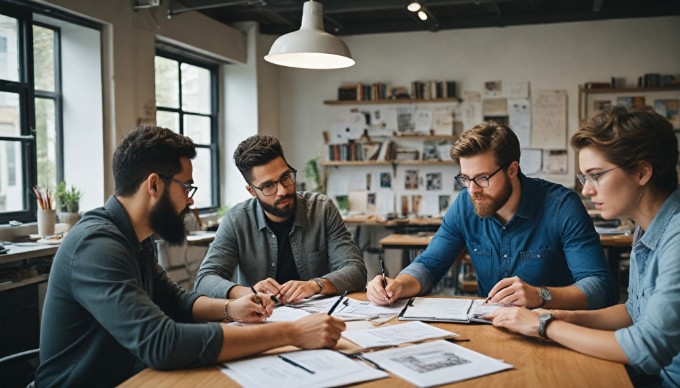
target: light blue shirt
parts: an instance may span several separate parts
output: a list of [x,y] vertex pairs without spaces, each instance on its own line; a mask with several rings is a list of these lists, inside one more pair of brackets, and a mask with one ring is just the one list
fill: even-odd
[[635,233],[630,262],[629,298],[625,306],[634,325],[615,331],[615,337],[636,371],[646,374],[659,374],[663,381],[663,386],[676,387],[680,386],[680,189],[677,189],[665,202],[653,220],[646,232],[638,228]]
[[615,303],[614,285],[600,242],[592,221],[576,193],[560,185],[534,178],[528,178],[520,173],[521,197],[518,210],[508,223],[504,224],[494,217],[479,217],[475,212],[467,190],[462,191],[446,214],[439,229],[426,249],[414,262],[400,273],[413,276],[420,282],[421,294],[427,294],[449,269],[461,251],[466,247],[471,258],[477,276],[479,296],[486,296],[496,283],[504,278],[517,276],[532,286],[568,286],[573,284],[584,293],[591,309],[607,307]]

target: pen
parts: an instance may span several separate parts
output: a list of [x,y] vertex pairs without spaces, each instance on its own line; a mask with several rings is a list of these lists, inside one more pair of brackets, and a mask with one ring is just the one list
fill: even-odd
[[263,307],[264,307],[262,301],[259,296],[257,292],[253,286],[250,286],[250,288],[255,295],[256,297],[257,302]]
[[294,366],[302,369],[306,371],[311,374],[315,374],[315,372],[307,368],[288,358],[281,355],[278,355],[279,358],[284,361]]
[[332,315],[332,314],[336,308],[340,303],[347,293],[347,290],[345,290],[331,308],[328,313],[329,316]]
[[[379,256],[379,260],[382,277],[382,285],[384,289],[387,287],[387,283],[385,273],[384,266],[384,262],[382,256]],[[388,297],[388,301],[390,308],[391,306],[391,302]]]
[[488,296],[484,301],[482,304],[487,304],[491,298],[491,296]]

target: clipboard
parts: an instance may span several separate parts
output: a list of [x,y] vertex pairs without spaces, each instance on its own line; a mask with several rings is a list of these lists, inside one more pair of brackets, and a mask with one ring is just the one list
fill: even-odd
[[414,297],[409,300],[398,316],[398,320],[412,320],[436,322],[467,323],[475,322],[491,324],[491,321],[481,318],[484,315],[489,313],[498,308],[504,306],[499,304],[487,304],[483,305],[484,299],[452,298],[430,298]]

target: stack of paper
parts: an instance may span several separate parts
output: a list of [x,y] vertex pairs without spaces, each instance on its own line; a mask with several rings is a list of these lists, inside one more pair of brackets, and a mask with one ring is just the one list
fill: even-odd
[[343,332],[342,336],[351,341],[364,348],[390,346],[394,346],[406,343],[411,343],[418,342],[430,339],[452,337],[458,336],[457,334],[444,330],[435,327],[421,322],[416,321],[407,323],[376,328]]
[[354,361],[339,353],[329,350],[307,350],[296,352],[286,353],[281,355],[260,357],[251,359],[224,363],[220,370],[239,384],[245,387],[260,387],[264,388],[283,387],[331,387],[352,384],[387,377],[387,373],[374,369],[359,361]]
[[484,299],[446,298],[421,298],[417,297],[411,299],[399,316],[400,320],[438,321],[447,322],[459,322],[463,323],[476,322],[491,323],[481,317],[503,306],[500,304],[484,304]]
[[494,373],[513,368],[510,365],[465,348],[445,341],[440,340],[416,345],[373,352],[364,354],[363,357],[375,363],[386,370],[418,386],[425,387],[440,385],[459,381]]

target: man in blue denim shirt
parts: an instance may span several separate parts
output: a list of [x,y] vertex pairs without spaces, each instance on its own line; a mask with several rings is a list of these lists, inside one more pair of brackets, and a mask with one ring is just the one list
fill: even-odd
[[[333,202],[321,193],[295,192],[295,181],[296,171],[286,162],[280,141],[273,136],[257,135],[244,140],[234,152],[234,161],[247,183],[246,188],[253,198],[232,207],[222,219],[215,238],[196,276],[196,290],[215,297],[238,297],[253,293],[248,286],[253,286],[258,291],[275,295],[284,303],[297,301],[317,294],[332,295],[346,291],[362,291],[366,283],[366,269],[360,252]],[[232,280],[238,266],[238,284]]]
[[493,122],[484,122],[463,134],[451,151],[452,158],[460,163],[461,173],[455,179],[468,189],[460,194],[443,219],[442,225],[424,252],[384,288],[378,276],[367,285],[367,298],[377,304],[387,304],[397,299],[427,294],[448,270],[463,249],[467,248],[477,275],[479,296],[488,296],[490,302],[530,307],[544,307],[570,309],[600,308],[612,305],[615,301],[614,285],[593,223],[576,193],[562,186],[539,179],[529,178],[522,174],[519,167],[520,147],[516,135],[507,126]]

